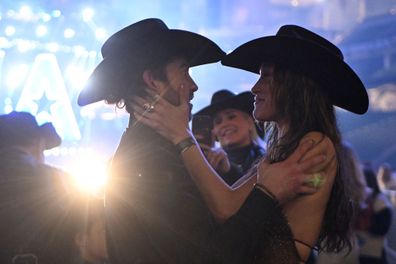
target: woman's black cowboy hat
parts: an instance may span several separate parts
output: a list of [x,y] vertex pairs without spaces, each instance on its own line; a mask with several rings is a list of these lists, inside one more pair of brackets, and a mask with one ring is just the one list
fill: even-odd
[[328,95],[332,103],[337,106],[358,114],[363,114],[367,111],[369,103],[367,92],[362,82],[355,72],[344,62],[342,53],[338,47],[322,37],[304,28],[294,25],[285,25],[280,28],[275,36],[268,36],[252,40],[240,46],[222,59],[222,64],[228,66],[241,69],[259,74],[260,67],[263,62],[273,63],[279,66],[309,77],[319,84]]
[[[254,95],[249,91],[243,92],[236,94],[228,90],[224,89],[215,92],[212,96],[210,105],[203,108],[193,115],[207,115],[213,117],[216,113],[225,109],[235,109],[239,110],[248,114],[253,118],[252,113],[254,109]],[[262,129],[256,125],[256,129],[260,137],[262,137],[264,133]]]
[[113,34],[104,44],[101,49],[103,60],[94,70],[89,79],[85,87],[78,96],[78,104],[82,106],[106,99],[110,95],[116,91],[114,90],[129,88],[136,78],[140,77],[145,68],[151,65],[155,65],[173,56],[181,56],[187,60],[190,66],[196,66],[219,61],[226,54],[214,42],[203,36],[192,32],[174,29],[169,29],[161,19],[149,18],[138,22],[128,26]]

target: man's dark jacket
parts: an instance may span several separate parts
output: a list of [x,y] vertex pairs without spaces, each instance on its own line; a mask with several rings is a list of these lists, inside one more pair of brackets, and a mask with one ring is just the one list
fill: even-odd
[[[284,216],[275,202],[258,190],[254,190],[238,213],[223,225],[219,227],[215,224],[198,191],[185,168],[178,152],[174,145],[149,128],[138,124],[127,129],[115,154],[112,165],[112,175],[106,191],[105,201],[107,234],[110,259],[111,264],[148,263],[152,264],[205,263],[259,263],[264,255],[274,253],[274,247],[282,253],[282,246],[286,251],[289,261],[283,263],[295,263],[289,257],[295,255],[291,234]],[[271,252],[266,252],[264,246]]]

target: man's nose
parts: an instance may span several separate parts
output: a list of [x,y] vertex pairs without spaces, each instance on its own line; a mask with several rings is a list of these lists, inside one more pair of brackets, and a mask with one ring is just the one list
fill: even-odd
[[194,81],[192,83],[191,89],[192,93],[196,92],[198,89],[198,87]]

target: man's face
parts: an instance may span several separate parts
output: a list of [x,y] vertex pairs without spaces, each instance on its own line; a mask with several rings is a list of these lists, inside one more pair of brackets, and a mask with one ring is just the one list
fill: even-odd
[[[179,91],[182,85],[190,91],[190,102],[193,98],[193,93],[199,89],[191,77],[189,73],[189,66],[185,59],[177,58],[172,60],[167,64],[165,68],[165,72],[167,79],[164,83],[163,89],[166,89],[164,96],[166,100],[174,105],[180,105],[179,98]],[[192,108],[192,104],[190,103],[190,112]]]

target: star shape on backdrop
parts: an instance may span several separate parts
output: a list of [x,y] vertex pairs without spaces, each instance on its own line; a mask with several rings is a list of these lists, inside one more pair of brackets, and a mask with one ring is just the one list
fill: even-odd
[[50,112],[49,110],[52,104],[56,102],[56,100],[51,100],[47,98],[46,91],[41,98],[37,100],[34,100],[34,101],[37,105],[38,106],[37,113],[38,114],[43,111]]

